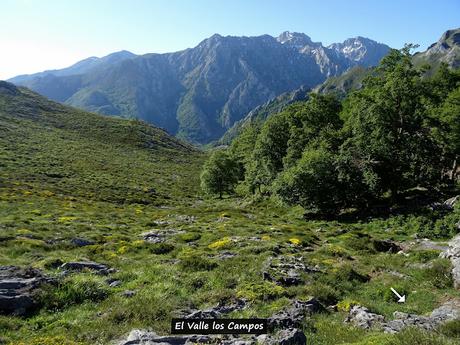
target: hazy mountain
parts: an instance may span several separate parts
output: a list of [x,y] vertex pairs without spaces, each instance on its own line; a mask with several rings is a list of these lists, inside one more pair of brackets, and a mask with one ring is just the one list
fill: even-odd
[[218,138],[237,121],[241,119],[253,109],[282,93],[302,87],[311,88],[323,82],[327,77],[339,75],[351,67],[359,65],[367,66],[377,64],[390,47],[360,37],[327,47],[318,42],[313,42],[306,34],[285,32],[276,38],[266,35],[255,37],[223,37],[217,34],[203,41],[196,47],[175,53],[161,54],[148,54],[141,56],[125,56],[116,61],[99,61],[85,60],[67,69],[28,76],[15,77],[11,80],[18,84],[26,86],[54,100],[95,112],[126,117],[135,117],[164,128],[169,132],[191,141],[204,143]]
[[9,79],[9,81],[17,84],[24,83],[36,78],[43,77],[50,75],[57,76],[66,76],[82,74],[89,72],[92,69],[98,66],[105,65],[107,66],[129,58],[138,56],[128,51],[125,50],[117,52],[108,55],[101,58],[95,57],[90,57],[80,61],[66,68],[55,70],[49,70],[42,72],[31,74],[20,75],[13,78]]

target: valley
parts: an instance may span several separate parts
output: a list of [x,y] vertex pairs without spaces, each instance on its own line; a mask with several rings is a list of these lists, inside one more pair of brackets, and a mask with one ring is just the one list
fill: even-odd
[[[187,345],[198,344],[241,345],[367,344],[398,345],[452,345],[460,343],[460,201],[458,182],[460,72],[457,67],[460,29],[446,31],[427,51],[413,54],[413,45],[397,50],[363,37],[324,46],[304,34],[285,32],[276,38],[268,35],[254,37],[212,36],[193,48],[174,53],[138,55],[123,51],[101,58],[89,58],[67,68],[0,81],[0,344],[11,345]],[[203,330],[206,324],[198,319],[266,319],[269,333],[260,335],[171,335],[171,319],[186,318],[190,328]]]

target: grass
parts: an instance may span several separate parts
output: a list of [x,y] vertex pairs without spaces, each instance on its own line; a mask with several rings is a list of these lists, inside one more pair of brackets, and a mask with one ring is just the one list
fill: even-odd
[[[304,299],[315,296],[327,304],[339,304],[339,312],[322,314],[305,321],[304,328],[308,338],[316,344],[416,344],[452,344],[458,341],[458,323],[445,324],[435,336],[418,330],[408,330],[398,335],[389,335],[355,328],[343,322],[350,305],[361,304],[391,319],[394,310],[425,314],[449,298],[460,298],[460,293],[452,288],[448,261],[437,259],[438,252],[412,250],[408,256],[376,252],[370,243],[372,239],[392,238],[402,242],[412,240],[415,232],[410,219],[391,218],[352,223],[305,221],[301,208],[288,208],[271,200],[253,200],[236,197],[217,199],[203,197],[199,189],[199,173],[205,155],[155,129],[140,122],[107,118],[56,105],[22,89],[20,97],[0,96],[0,265],[34,266],[53,276],[59,276],[59,263],[74,260],[93,260],[117,269],[110,277],[120,281],[120,286],[109,287],[105,277],[89,272],[74,273],[42,291],[43,308],[28,317],[0,316],[0,343],[13,344],[69,345],[106,344],[136,328],[149,328],[165,335],[169,330],[171,317],[183,308],[204,308],[237,298],[246,298],[250,303],[248,308],[231,314],[235,317],[267,317],[285,307],[291,298]],[[276,253],[300,256],[310,265],[318,267],[323,273],[304,276],[305,284],[286,288],[263,280],[262,273],[265,261]],[[163,244],[145,242],[140,234],[153,230],[171,230],[176,230]],[[407,294],[407,304],[398,304],[390,290],[390,286]],[[71,243],[72,238],[82,238],[92,241],[90,245],[79,247]],[[220,260],[219,255],[228,251],[236,255]],[[136,291],[130,299],[122,295],[125,290]],[[433,263],[428,268],[420,263]]]

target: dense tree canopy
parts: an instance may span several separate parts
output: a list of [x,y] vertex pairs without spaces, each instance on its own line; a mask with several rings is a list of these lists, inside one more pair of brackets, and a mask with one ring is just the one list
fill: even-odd
[[240,169],[238,162],[231,158],[227,152],[222,150],[214,151],[209,159],[205,162],[203,170],[201,174],[201,188],[208,194],[217,194],[221,199],[223,194],[224,193],[232,193],[239,179]]
[[405,192],[417,187],[423,187],[427,190],[436,190],[455,180],[460,149],[460,72],[451,70],[445,65],[441,65],[434,77],[426,77],[426,67],[414,68],[410,51],[414,46],[408,45],[404,49],[391,51],[364,81],[362,89],[351,92],[342,102],[329,95],[311,94],[308,101],[295,103],[279,114],[273,115],[262,125],[247,126],[229,148],[229,159],[239,163],[240,170],[237,174],[249,193],[275,194],[289,204],[301,205],[308,211],[324,214],[336,214],[346,208],[362,208],[386,200],[390,203],[396,203]]

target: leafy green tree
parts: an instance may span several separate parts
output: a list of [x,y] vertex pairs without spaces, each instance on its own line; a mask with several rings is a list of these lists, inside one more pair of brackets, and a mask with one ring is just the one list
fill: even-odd
[[299,205],[311,212],[326,215],[338,214],[343,204],[345,190],[338,180],[338,175],[335,166],[335,155],[322,148],[318,149],[307,149],[303,154],[300,160],[293,166],[281,173],[275,183],[274,189],[276,193],[285,202],[292,205]]
[[444,156],[447,162],[447,169],[449,172],[450,179],[455,180],[457,176],[458,161],[460,153],[460,87],[458,87],[449,94],[441,106],[438,111],[439,113],[440,128],[437,129],[437,136],[443,145],[444,151]]
[[410,51],[413,46],[409,45],[400,51],[394,50],[386,57],[382,61],[376,74],[366,79],[363,89],[350,95],[344,106],[345,130],[348,137],[341,149],[341,155],[346,156],[348,163],[353,165],[352,171],[360,171],[365,184],[374,195],[379,196],[390,190],[392,198],[396,198],[401,191],[421,185],[430,186],[438,180],[440,175],[439,148],[430,134],[430,129],[424,120],[428,114],[427,109],[423,101],[424,89],[420,73],[412,64]]
[[286,153],[288,147],[289,133],[289,124],[287,120],[287,112],[274,115],[267,120],[263,126],[259,135],[258,135],[247,171],[246,178],[251,191],[253,192],[263,186],[269,186],[277,176],[277,174],[283,170],[283,159]]
[[240,168],[239,164],[224,150],[219,150],[212,153],[209,159],[205,163],[200,177],[201,179],[201,186],[204,192],[208,194],[218,194],[220,199],[224,193],[233,193],[235,187],[239,180]]
[[283,160],[286,167],[292,166],[300,158],[306,146],[322,145],[326,143],[333,145],[337,140],[339,136],[337,132],[342,127],[343,123],[339,116],[341,105],[338,99],[331,95],[322,95],[311,93],[308,101],[304,103],[300,103],[289,109],[289,114],[288,119],[290,126],[290,137],[288,143],[287,153]]

